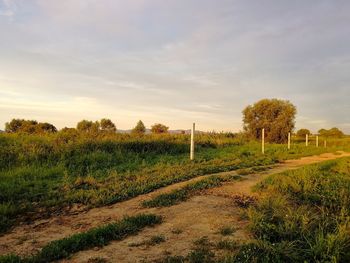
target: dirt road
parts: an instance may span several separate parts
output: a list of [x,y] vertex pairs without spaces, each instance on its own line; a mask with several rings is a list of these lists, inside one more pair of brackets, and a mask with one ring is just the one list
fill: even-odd
[[[155,213],[164,217],[164,223],[153,228],[147,228],[138,235],[129,237],[123,241],[114,242],[102,248],[85,251],[76,254],[66,262],[87,262],[89,259],[99,257],[108,259],[112,262],[138,262],[143,259],[152,260],[169,254],[174,255],[186,255],[190,250],[194,240],[206,236],[213,241],[219,241],[222,237],[218,232],[221,227],[233,226],[237,229],[232,238],[242,240],[250,239],[249,233],[246,229],[247,222],[241,218],[241,210],[234,206],[230,197],[234,194],[240,193],[251,194],[251,187],[269,175],[301,167],[305,165],[350,156],[350,153],[341,152],[335,155],[330,153],[293,160],[289,160],[275,166],[271,169],[266,171],[244,176],[244,180],[228,183],[216,188],[211,189],[191,198],[185,202],[170,207],[158,208],[143,208],[139,206],[141,202],[159,194],[167,192],[203,178],[199,177],[186,182],[179,183],[159,189],[151,193],[134,198],[127,201],[104,207],[92,209],[88,211],[74,215],[64,215],[36,221],[34,224],[18,226],[9,233],[0,238],[0,254],[15,253],[21,255],[33,254],[50,241],[66,237],[72,234],[88,230],[89,228],[101,225],[120,219],[126,215],[132,215],[140,213]],[[155,235],[161,235],[165,237],[166,241],[157,245],[151,246],[144,245],[138,246],[131,246],[132,243],[139,243],[149,239]],[[220,174],[237,174],[234,171]]]

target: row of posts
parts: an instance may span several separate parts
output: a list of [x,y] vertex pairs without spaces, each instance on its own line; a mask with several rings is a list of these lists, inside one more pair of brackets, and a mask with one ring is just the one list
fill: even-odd
[[[194,160],[194,152],[195,148],[194,144],[195,128],[195,124],[194,122],[191,131],[191,137],[190,156],[190,160]],[[265,152],[265,130],[263,127],[262,132],[262,154],[266,153]],[[289,132],[288,135],[288,150],[292,149],[291,148],[291,132]],[[310,135],[306,134],[305,139],[305,145],[308,146],[309,144],[309,136]],[[316,147],[319,147],[319,136],[316,136]],[[327,142],[325,139],[324,144],[325,149],[327,146]]]
[[[262,132],[262,152],[264,155],[265,151],[265,130],[263,127]],[[288,150],[292,149],[291,148],[291,132],[289,132],[288,135]],[[308,146],[309,146],[309,136],[307,133],[305,136],[305,145]],[[316,135],[316,147],[319,147],[319,137],[320,136]],[[327,141],[325,140],[324,140],[324,146],[326,149],[327,145]]]

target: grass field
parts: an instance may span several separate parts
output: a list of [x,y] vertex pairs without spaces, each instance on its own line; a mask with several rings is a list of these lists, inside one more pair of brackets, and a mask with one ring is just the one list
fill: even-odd
[[293,144],[292,150],[288,151],[285,145],[266,145],[266,155],[260,154],[260,144],[231,134],[214,134],[197,135],[196,140],[196,160],[192,162],[188,159],[189,143],[189,135],[157,135],[136,136],[119,134],[106,136],[89,137],[76,134],[59,134],[43,136],[7,134],[0,134],[0,232],[4,232],[19,221],[34,219],[40,210],[40,216],[77,204],[89,207],[107,205],[134,197],[173,183],[186,180],[201,175],[261,165],[270,165],[285,159],[321,153],[327,151],[332,151],[346,147],[347,141],[329,143],[327,149],[311,146],[305,147],[302,142]]

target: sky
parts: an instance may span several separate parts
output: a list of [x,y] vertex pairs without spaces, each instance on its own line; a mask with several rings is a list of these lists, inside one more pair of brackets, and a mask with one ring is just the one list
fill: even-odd
[[242,129],[242,111],[246,106],[264,98],[277,98],[290,100],[298,108],[296,128],[308,128],[313,131],[336,126],[350,134],[350,0],[239,0],[4,0],[0,0],[0,130],[11,118],[24,118],[53,123],[57,128],[72,127],[81,119],[96,120],[106,117],[115,122],[118,129],[130,129],[141,119],[148,127],[155,123],[164,123],[172,129],[189,129],[195,121],[198,129],[206,131],[238,131]]

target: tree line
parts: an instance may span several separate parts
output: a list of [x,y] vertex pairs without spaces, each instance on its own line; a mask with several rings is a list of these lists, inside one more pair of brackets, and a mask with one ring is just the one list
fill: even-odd
[[[42,123],[35,120],[13,119],[5,124],[5,132],[10,133],[40,134],[56,133],[58,130],[54,125],[46,122]],[[117,128],[115,124],[110,119],[104,118],[98,121],[83,120],[77,123],[76,128],[70,128],[64,127],[61,131],[65,132],[72,131],[76,131],[84,133],[94,134],[99,133],[105,133],[112,134],[117,132]],[[169,127],[160,123],[156,123],[151,126],[151,133],[157,134],[168,133]],[[147,129],[143,122],[139,120],[136,125],[131,131],[131,133],[141,135],[146,133]]]
[[[277,143],[286,143],[289,132],[294,133],[295,125],[295,119],[297,111],[296,107],[289,100],[273,99],[263,99],[251,105],[247,106],[243,111],[243,124],[244,134],[251,139],[260,139],[263,127],[265,130],[265,138],[266,142]],[[49,123],[42,123],[32,120],[15,119],[5,124],[5,131],[9,133],[27,133],[31,134],[52,133],[57,132],[57,128],[53,125]],[[83,120],[77,123],[76,128],[64,128],[63,131],[68,131],[68,130],[94,134],[99,133],[117,133],[116,125],[109,119],[104,118],[99,121],[93,121]],[[326,137],[341,137],[345,134],[339,129],[335,127],[328,130],[324,129],[319,130],[318,135]],[[163,124],[157,123],[151,126],[151,132],[155,134],[161,134],[168,133],[169,127]],[[147,130],[141,119],[131,131],[131,133],[140,135],[145,134]],[[308,129],[300,129],[295,134],[299,137],[303,137],[307,134],[312,135]]]

